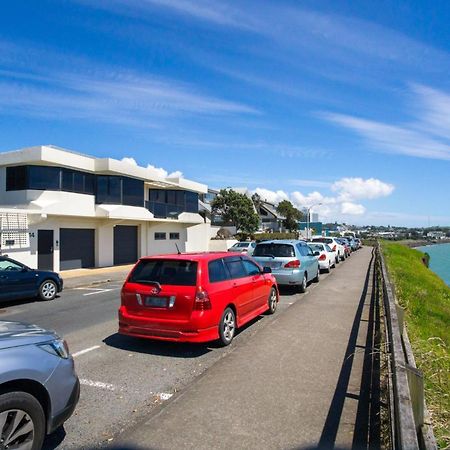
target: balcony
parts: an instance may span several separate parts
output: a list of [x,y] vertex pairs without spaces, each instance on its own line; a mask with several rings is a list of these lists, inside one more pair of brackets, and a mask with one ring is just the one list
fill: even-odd
[[145,201],[145,207],[153,214],[155,218],[172,219],[177,220],[179,215],[184,212],[185,212],[183,207],[179,205],[162,203],[150,201]]

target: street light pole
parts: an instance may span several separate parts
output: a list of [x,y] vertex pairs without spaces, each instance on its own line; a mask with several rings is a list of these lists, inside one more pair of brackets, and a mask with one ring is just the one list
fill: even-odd
[[306,231],[306,237],[308,241],[310,238],[310,212],[313,207],[322,205],[322,203],[317,203],[312,205],[307,208],[307,221],[306,226],[307,224]]

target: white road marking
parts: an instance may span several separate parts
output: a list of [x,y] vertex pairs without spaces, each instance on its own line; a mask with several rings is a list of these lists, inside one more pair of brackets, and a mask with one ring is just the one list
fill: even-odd
[[157,393],[159,394],[155,394],[159,397],[160,400],[165,401],[171,398],[174,395],[171,393]]
[[101,288],[85,287],[80,287],[76,288],[73,289],[77,290],[88,290],[99,291],[103,291],[104,289],[105,288]]
[[113,391],[117,389],[115,386],[109,383],[99,382],[101,381],[95,381],[87,379],[80,379],[80,384],[88,386],[95,387],[102,389]]
[[115,289],[103,289],[98,291],[92,292],[91,292],[83,294],[83,296],[87,296],[99,294],[109,292],[113,290],[117,290]]
[[90,347],[74,353],[72,355],[74,358],[82,355],[89,352],[97,349],[100,348],[100,345],[97,345]]

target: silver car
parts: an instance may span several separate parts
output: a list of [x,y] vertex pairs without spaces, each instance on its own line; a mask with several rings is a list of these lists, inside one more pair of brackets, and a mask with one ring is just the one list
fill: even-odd
[[72,414],[78,401],[80,389],[78,378],[74,370],[74,364],[66,343],[53,332],[45,330],[37,326],[18,322],[0,321],[0,449],[35,450],[41,449],[46,434],[50,434],[66,421]]
[[256,247],[256,243],[253,241],[246,241],[242,242],[238,242],[228,249],[229,252],[235,252],[244,253],[250,256],[252,255],[255,247]]
[[274,240],[270,241],[265,241],[257,244],[253,253],[253,257],[262,267],[270,267],[279,285],[285,285],[296,286],[300,292],[305,292],[308,282],[312,280],[318,283],[320,274],[318,261],[316,257],[305,241],[297,240]]

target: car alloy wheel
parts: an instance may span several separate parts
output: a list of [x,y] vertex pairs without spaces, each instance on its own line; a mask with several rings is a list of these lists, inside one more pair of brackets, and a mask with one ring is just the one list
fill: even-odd
[[277,293],[275,288],[272,288],[269,295],[269,302],[268,300],[269,306],[268,313],[270,314],[274,314],[277,308],[278,300]]
[[230,344],[234,337],[236,328],[236,320],[234,312],[229,306],[224,312],[220,323],[219,334],[221,342],[225,346]]
[[0,449],[31,450],[33,447],[33,443],[35,432],[35,428],[30,416],[25,411],[18,409],[10,409],[0,413]]
[[301,293],[305,293],[307,288],[307,276],[305,272],[301,285],[299,286],[299,290]]
[[57,291],[56,285],[53,281],[47,280],[41,285],[40,290],[40,295],[41,299],[46,300],[52,300],[55,298]]

